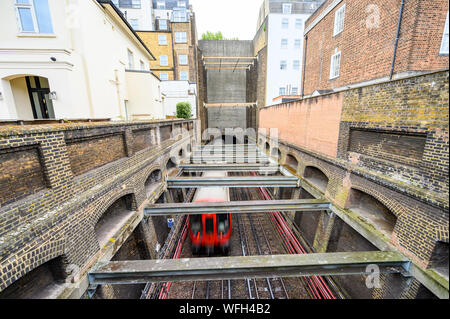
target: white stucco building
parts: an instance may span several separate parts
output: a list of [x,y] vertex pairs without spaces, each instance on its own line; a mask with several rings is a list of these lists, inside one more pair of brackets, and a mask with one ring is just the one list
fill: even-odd
[[31,119],[79,119],[92,118],[133,119],[137,114],[139,118],[164,118],[160,88],[160,80],[149,71],[149,62],[155,58],[110,0],[5,0],[0,2],[0,72],[0,120]]
[[307,19],[319,6],[324,0],[264,0],[260,10],[257,27],[257,30],[264,29],[267,34],[267,60],[266,93],[266,104],[271,105],[280,103],[282,97],[294,98],[299,96],[301,89],[301,73],[303,61],[303,40],[304,24]]
[[161,86],[162,92],[164,96],[164,110],[165,116],[176,116],[176,107],[177,103],[182,102],[190,102],[191,108],[192,118],[197,118],[197,109],[196,111],[197,100],[196,83],[191,83],[187,81],[178,80],[176,81],[162,81]]

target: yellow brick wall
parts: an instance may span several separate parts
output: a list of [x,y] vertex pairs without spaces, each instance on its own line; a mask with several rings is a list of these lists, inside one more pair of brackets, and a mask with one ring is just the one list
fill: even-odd
[[[173,52],[173,48],[172,33],[168,32],[137,32],[145,44],[150,50],[153,54],[157,60],[150,62],[150,67],[153,72],[159,77],[161,72],[168,73],[169,75],[169,80],[173,80],[174,76],[173,71],[174,67]],[[158,40],[158,35],[163,34],[167,36],[167,45],[159,45]],[[168,55],[168,66],[160,66],[160,55]],[[162,71],[166,69],[168,71]]]

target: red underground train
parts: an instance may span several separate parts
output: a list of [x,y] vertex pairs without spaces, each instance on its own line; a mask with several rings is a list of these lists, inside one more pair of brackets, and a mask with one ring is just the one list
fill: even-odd
[[[189,234],[192,245],[192,251],[194,255],[205,254],[210,255],[220,253],[228,256],[230,247],[230,240],[232,228],[232,221],[230,212],[221,214],[202,214],[189,216]],[[220,202],[229,201],[229,192],[227,187],[204,187],[198,189],[194,197],[193,202]],[[203,174],[204,177],[226,177],[228,173],[224,172],[211,171]]]

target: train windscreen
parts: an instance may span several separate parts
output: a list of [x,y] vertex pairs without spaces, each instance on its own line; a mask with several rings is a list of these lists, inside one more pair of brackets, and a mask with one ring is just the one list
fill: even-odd
[[229,215],[227,214],[217,214],[217,232],[218,236],[222,233],[224,234],[228,232],[229,228]]
[[205,221],[205,232],[209,234],[214,234],[214,220],[211,218],[206,218]]
[[202,233],[202,215],[192,215],[191,214],[190,219],[191,230],[194,235],[197,235],[198,233]]

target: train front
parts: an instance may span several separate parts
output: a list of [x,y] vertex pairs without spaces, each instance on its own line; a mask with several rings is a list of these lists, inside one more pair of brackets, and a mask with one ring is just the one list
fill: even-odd
[[[191,241],[193,254],[205,254],[210,255],[218,253],[228,255],[230,246],[230,240],[232,227],[231,214],[226,213],[222,214],[211,214],[189,215],[189,234]],[[204,187],[198,189],[194,197],[193,202],[222,202],[229,201],[229,192],[227,187]],[[212,171],[204,173],[202,177],[227,177],[227,172]]]

